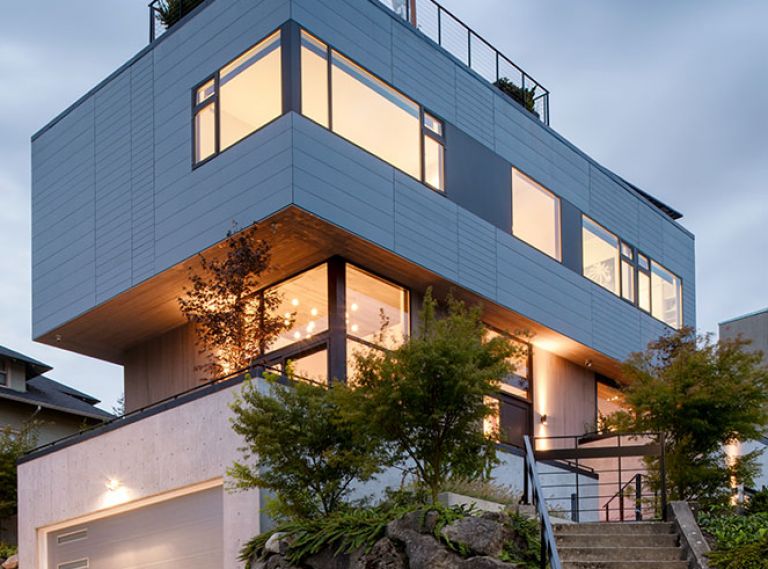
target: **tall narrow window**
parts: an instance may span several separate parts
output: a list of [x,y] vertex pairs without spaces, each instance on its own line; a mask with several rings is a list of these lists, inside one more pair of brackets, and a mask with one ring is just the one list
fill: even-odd
[[281,64],[280,33],[277,32],[248,51],[221,70],[219,82],[220,120],[220,141],[222,150],[234,144],[282,114]]
[[436,190],[441,191],[445,191],[445,151],[444,126],[442,122],[428,113],[424,113],[423,127],[424,147],[424,182]]
[[620,295],[619,266],[619,241],[617,237],[587,217],[583,215],[583,272],[584,276],[617,295]]
[[9,366],[7,360],[0,360],[0,386],[9,386]]
[[561,261],[560,199],[553,194],[518,170],[513,168],[512,197],[512,231],[515,236],[557,260]]
[[650,266],[649,259],[644,255],[638,253],[638,306],[643,310],[647,312],[651,312],[651,301]]
[[676,329],[680,328],[682,323],[681,294],[682,293],[680,279],[662,266],[652,260],[651,265],[651,304],[653,316],[664,322],[668,325]]
[[301,101],[303,114],[327,128],[330,126],[329,117],[328,53],[327,45],[306,32],[302,30],[301,65],[301,78],[302,88]]
[[282,74],[280,32],[277,31],[236,59],[225,66],[212,77],[196,88],[194,92],[194,164],[201,163],[246,137],[282,114]]
[[421,138],[420,109],[417,104],[334,50],[332,54],[332,117],[333,131],[344,137],[414,177],[421,179]]
[[633,249],[627,244],[622,242],[621,247],[621,294],[624,299],[634,303],[635,301],[635,280],[634,253]]

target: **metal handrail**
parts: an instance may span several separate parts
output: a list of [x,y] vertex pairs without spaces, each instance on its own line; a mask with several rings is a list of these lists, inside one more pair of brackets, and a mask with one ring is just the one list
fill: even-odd
[[[163,33],[177,22],[190,13],[199,5],[202,3],[202,0],[152,0],[149,4],[149,42],[152,43]],[[174,23],[163,29],[158,34],[158,25],[162,26],[160,17],[163,8],[168,8],[170,4],[177,12],[176,19]]]
[[[540,83],[468,26],[451,12],[434,0],[376,0],[441,46],[467,66],[493,84],[505,79],[513,83],[520,91],[520,98],[510,95],[515,100],[546,124],[550,125],[549,91]],[[434,15],[433,21],[426,17],[421,16],[426,13]],[[530,98],[532,104],[530,109],[526,100]],[[453,33],[444,28],[454,28]]]
[[615,499],[619,498],[619,509],[620,521],[624,521],[624,504],[625,492],[633,483],[635,486],[635,521],[642,521],[642,482],[643,476],[640,472],[634,475],[621,489],[608,499],[604,506],[606,517],[606,521],[610,521],[610,505]]
[[[553,529],[539,477],[530,436],[525,434],[524,439],[525,450],[524,467],[524,475],[526,483],[530,478],[530,483],[525,486],[531,489],[533,504],[536,508],[540,520],[541,532],[541,568],[562,569]],[[524,500],[528,501],[527,490],[523,496]]]

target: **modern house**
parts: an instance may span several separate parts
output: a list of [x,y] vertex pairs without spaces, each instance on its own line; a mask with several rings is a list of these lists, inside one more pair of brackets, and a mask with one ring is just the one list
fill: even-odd
[[[747,340],[751,343],[746,349],[763,353],[763,362],[768,368],[768,307],[751,313],[730,319],[719,323],[719,340],[733,340],[739,338]],[[736,456],[756,450],[763,451],[760,461],[761,471],[755,480],[754,487],[759,490],[764,487],[768,487],[768,432],[762,440],[739,445],[737,449],[732,447],[728,451]]]
[[263,528],[260,493],[231,494],[222,489],[226,469],[238,455],[239,442],[227,420],[241,377],[201,385],[194,328],[186,324],[176,304],[199,253],[215,257],[234,220],[241,228],[258,221],[258,233],[272,243],[274,262],[263,288],[279,292],[294,324],[263,356],[274,367],[292,361],[296,375],[317,380],[344,379],[356,350],[387,349],[376,340],[384,314],[390,343],[407,336],[426,287],[480,304],[490,333],[511,335],[526,329],[529,355],[499,393],[499,419],[506,459],[498,475],[521,478],[519,451],[522,435],[572,435],[594,430],[598,415],[614,407],[622,360],[666,332],[695,323],[694,238],[679,222],[680,214],[588,157],[549,126],[549,92],[450,13],[429,2],[358,0],[207,0],[33,136],[33,323],[35,340],[125,366],[126,418],[29,455],[20,465],[21,567],[28,568],[144,567],[236,567],[239,545]]

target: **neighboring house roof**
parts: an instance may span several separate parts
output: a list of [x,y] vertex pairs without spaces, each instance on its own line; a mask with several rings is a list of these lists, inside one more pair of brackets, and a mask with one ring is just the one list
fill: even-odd
[[6,358],[14,360],[24,364],[27,372],[27,379],[43,374],[53,369],[51,366],[3,346],[0,346],[0,358]]
[[103,421],[113,419],[113,415],[94,406],[99,401],[94,398],[46,377],[40,375],[27,381],[26,386],[26,391],[18,391],[10,388],[0,387],[0,399],[18,402],[80,416],[86,418],[95,419]]

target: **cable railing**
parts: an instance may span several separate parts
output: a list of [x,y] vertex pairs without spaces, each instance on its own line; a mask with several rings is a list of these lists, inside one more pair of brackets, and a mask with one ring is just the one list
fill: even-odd
[[540,463],[540,476],[550,510],[574,522],[612,522],[666,520],[667,498],[665,451],[666,438],[664,433],[614,433],[609,432],[574,436],[537,437],[533,439],[534,458]]
[[532,503],[536,509],[540,524],[540,539],[541,547],[540,564],[541,569],[561,569],[562,567],[557,549],[556,539],[550,517],[546,499],[542,487],[530,436],[524,435],[524,441],[525,451],[524,470],[525,491],[522,498],[525,503]]
[[434,0],[376,0],[445,49],[465,65],[494,85],[546,124],[550,125],[549,91],[518,66],[465,24],[457,17]]
[[149,41],[152,42],[201,4],[205,0],[152,0],[149,4]]

